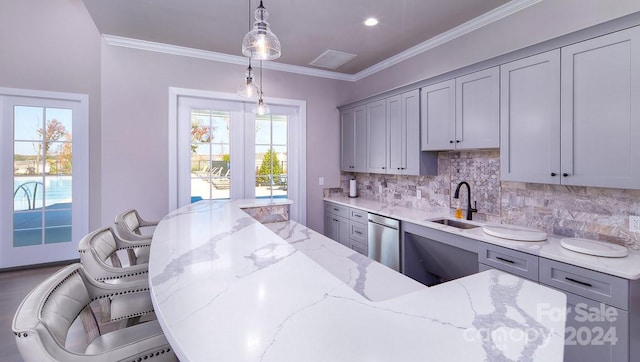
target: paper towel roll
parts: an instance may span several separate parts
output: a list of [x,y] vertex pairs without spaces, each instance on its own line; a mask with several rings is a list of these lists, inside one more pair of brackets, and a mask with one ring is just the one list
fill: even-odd
[[350,180],[349,189],[349,197],[353,198],[357,197],[356,181],[357,180],[354,179]]

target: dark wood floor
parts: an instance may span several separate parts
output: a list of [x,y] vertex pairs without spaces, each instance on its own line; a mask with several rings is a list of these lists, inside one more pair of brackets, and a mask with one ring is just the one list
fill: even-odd
[[58,265],[24,270],[0,272],[0,361],[7,362],[18,361],[22,361],[17,348],[14,335],[11,328],[14,314],[18,306],[25,296],[41,281],[64,266]]

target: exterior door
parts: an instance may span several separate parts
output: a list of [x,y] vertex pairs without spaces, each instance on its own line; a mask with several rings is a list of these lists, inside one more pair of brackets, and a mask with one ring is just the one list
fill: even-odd
[[13,95],[0,95],[2,107],[0,127],[1,131],[0,210],[0,268],[20,266],[78,259],[77,243],[88,231],[88,153],[87,96],[32,91],[0,90]]

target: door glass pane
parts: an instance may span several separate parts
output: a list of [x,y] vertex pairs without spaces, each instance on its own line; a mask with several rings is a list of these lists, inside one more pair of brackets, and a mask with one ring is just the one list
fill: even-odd
[[231,166],[229,153],[230,139],[230,112],[205,109],[192,109],[191,114],[191,198],[192,202],[204,199],[230,199],[230,184]]
[[18,247],[71,241],[72,163],[72,145],[71,141],[72,113],[70,109],[38,107],[14,106],[14,128],[13,201],[14,205],[13,228],[13,246]]
[[255,147],[256,173],[256,188],[255,190],[256,198],[286,198],[288,189],[287,166],[287,137],[288,121],[287,116],[275,115],[268,115],[264,116],[257,116],[256,121],[256,143]]

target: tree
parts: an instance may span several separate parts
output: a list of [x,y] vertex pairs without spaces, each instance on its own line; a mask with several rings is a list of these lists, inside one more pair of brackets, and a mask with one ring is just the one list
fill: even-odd
[[209,126],[205,125],[199,120],[195,121],[192,121],[191,130],[191,150],[193,154],[196,154],[198,145],[198,143],[207,143],[211,142],[211,130]]
[[50,158],[50,148],[52,144],[57,141],[68,133],[64,124],[56,119],[53,119],[46,122],[46,127],[37,129],[37,133],[44,142],[38,142],[36,147],[34,143],[34,148],[37,148],[36,164],[40,164],[40,157],[42,153],[44,144],[44,157],[50,165],[50,169],[56,170],[56,162]]
[[283,174],[282,166],[281,166],[276,154],[273,150],[269,150],[264,154],[261,165],[258,171],[257,175],[268,175],[256,177],[256,181],[260,183],[269,184],[269,175],[277,176]]

